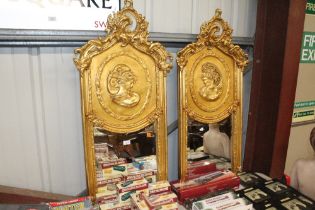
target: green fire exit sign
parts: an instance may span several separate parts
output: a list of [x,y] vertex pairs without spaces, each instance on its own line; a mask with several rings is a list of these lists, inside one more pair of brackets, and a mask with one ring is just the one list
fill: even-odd
[[306,6],[306,11],[305,9],[306,14],[315,14],[315,0],[308,0]]
[[300,59],[300,63],[315,63],[315,32],[304,32],[303,35],[301,52]]

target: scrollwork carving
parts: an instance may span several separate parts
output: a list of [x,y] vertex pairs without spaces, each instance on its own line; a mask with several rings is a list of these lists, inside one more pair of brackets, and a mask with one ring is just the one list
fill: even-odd
[[142,52],[146,54],[151,56],[157,64],[160,71],[164,71],[165,77],[172,67],[172,57],[160,43],[153,43],[148,40],[149,33],[148,30],[148,23],[143,16],[136,11],[133,7],[132,0],[125,0],[125,4],[124,8],[120,11],[114,14],[109,15],[106,26],[106,35],[105,37],[90,41],[82,47],[74,51],[77,56],[74,61],[82,76],[83,72],[87,70],[90,64],[93,57],[108,49],[114,45],[114,44],[119,43],[123,46],[131,45]]
[[216,9],[215,16],[209,21],[203,24],[200,29],[200,33],[197,38],[197,42],[187,45],[183,50],[178,53],[177,61],[182,70],[186,64],[187,58],[206,47],[216,47],[226,53],[231,55],[235,60],[238,67],[242,69],[247,65],[248,61],[248,57],[239,46],[232,44],[232,30],[226,21],[223,20],[221,16],[222,12],[220,9]]

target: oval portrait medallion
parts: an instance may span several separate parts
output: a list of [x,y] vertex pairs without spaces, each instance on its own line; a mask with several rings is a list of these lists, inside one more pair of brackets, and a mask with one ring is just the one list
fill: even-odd
[[142,114],[146,108],[150,100],[152,91],[152,85],[150,73],[145,62],[135,55],[131,53],[117,53],[105,58],[99,67],[95,76],[96,92],[97,99],[104,111],[116,119],[121,120],[130,120],[135,118]]

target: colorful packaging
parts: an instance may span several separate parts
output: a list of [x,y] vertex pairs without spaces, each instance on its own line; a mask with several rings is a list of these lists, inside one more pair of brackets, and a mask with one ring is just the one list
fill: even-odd
[[118,196],[118,202],[130,202],[130,199],[132,195],[147,196],[148,196],[148,190],[147,188],[145,189],[131,190],[131,191],[119,193]]
[[114,202],[118,202],[118,195],[116,185],[112,184],[108,184],[108,185],[98,188],[97,189],[98,192],[96,194],[96,201],[97,203]]
[[72,209],[81,210],[91,210],[93,207],[91,199],[91,197],[82,197],[76,199],[64,201],[58,202],[52,202],[48,203],[48,207],[49,206],[51,210],[74,210]]
[[171,187],[168,181],[160,181],[149,185],[149,194],[150,196],[154,194],[157,194],[166,192],[170,192],[171,188]]
[[132,172],[128,172],[127,176],[125,178],[126,181],[133,180],[137,180],[142,179],[147,177],[156,176],[156,170],[139,170]]
[[235,199],[239,197],[234,193],[233,192],[229,192],[227,193],[212,197],[202,200],[193,203],[193,206],[196,203],[197,206],[197,203],[201,203],[203,207],[204,206],[213,206],[219,203],[230,201],[234,200]]
[[128,164],[120,164],[122,165],[117,165],[109,167],[103,169],[104,178],[106,179],[110,179],[115,178],[120,175],[125,176],[127,175],[127,170]]
[[192,176],[197,174],[198,175],[207,173],[211,172],[216,171],[216,163],[214,163],[208,160],[200,160],[202,161],[191,162],[189,163],[188,168],[188,176]]
[[143,179],[137,180],[131,181],[133,180],[126,181],[122,183],[116,184],[119,193],[121,193],[136,190],[140,190],[149,188],[148,187],[148,182],[146,180],[142,178]]
[[114,166],[119,165],[126,164],[127,162],[128,161],[124,158],[120,158],[118,159],[110,160],[100,163],[101,164],[101,168],[104,169]]
[[140,197],[143,197],[138,194],[132,194],[131,197],[131,199],[130,199],[133,206],[133,209],[136,210],[149,210],[149,208],[145,201],[143,201],[145,200]]
[[132,204],[129,202],[125,202],[123,203],[109,203],[101,204],[100,207],[101,210],[131,210],[132,208]]
[[148,182],[143,178],[139,180],[131,180],[120,183],[116,185],[118,190],[119,196],[118,195],[119,202],[124,202],[129,201],[132,194],[142,194],[147,195],[149,194],[148,189]]
[[158,206],[169,204],[176,202],[177,202],[177,195],[172,192],[167,192],[165,193],[157,194],[149,196],[144,196],[144,200],[145,200],[150,209],[160,207]]
[[183,182],[178,181],[174,182],[171,184],[172,188],[176,193],[177,194],[180,201],[183,202],[185,199],[197,197],[204,195],[208,193],[217,191],[230,189],[238,187],[240,182],[239,178],[232,172],[230,171],[216,171],[218,172],[213,172],[203,176]]
[[124,181],[124,176],[122,175],[118,175],[114,176],[110,178],[104,179],[106,178],[101,178],[97,179],[97,186],[99,187],[106,186],[108,184],[116,184],[120,182]]

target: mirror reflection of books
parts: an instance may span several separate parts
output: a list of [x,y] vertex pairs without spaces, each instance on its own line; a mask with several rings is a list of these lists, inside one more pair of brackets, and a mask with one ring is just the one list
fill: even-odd
[[[130,133],[126,133],[122,134],[109,132],[100,128],[94,128],[94,138],[95,144],[106,143],[111,146],[116,154],[119,158],[127,158],[131,159],[137,157],[147,156],[151,155],[155,155],[156,151],[155,150],[155,135],[154,130],[152,125],[146,128],[136,132]],[[105,135],[101,135],[102,132]]]

